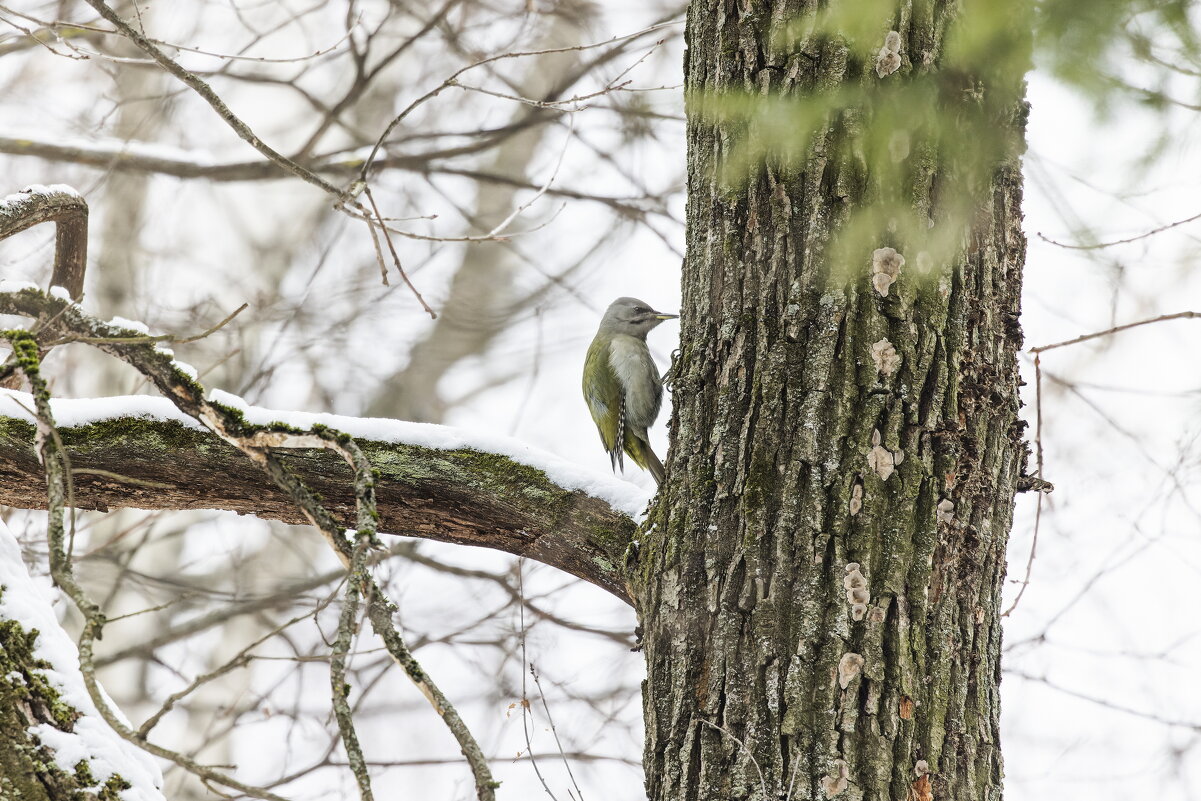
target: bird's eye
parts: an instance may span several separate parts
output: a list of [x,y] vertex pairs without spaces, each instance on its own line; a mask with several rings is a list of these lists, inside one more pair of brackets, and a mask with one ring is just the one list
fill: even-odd
[[643,314],[650,313],[650,309],[646,307],[639,307],[635,309],[635,313]]

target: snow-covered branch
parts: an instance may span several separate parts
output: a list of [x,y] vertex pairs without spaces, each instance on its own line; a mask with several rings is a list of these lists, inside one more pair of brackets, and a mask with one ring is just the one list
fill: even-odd
[[20,192],[0,198],[0,240],[43,222],[56,222],[55,262],[50,285],[63,287],[71,298],[78,299],[82,294],[87,251],[87,233],[88,207],[82,196],[73,188],[64,185],[42,186],[29,186]]
[[[326,506],[346,528],[354,527],[354,495],[350,467],[321,447],[293,440],[315,423],[356,438],[381,475],[379,497],[380,531],[500,549],[555,566],[629,600],[621,570],[624,554],[636,528],[634,518],[648,499],[636,486],[587,471],[508,438],[474,435],[439,426],[249,409],[238,398],[218,393],[206,398],[192,371],[143,328],[122,320],[98,321],[60,293],[44,294],[34,286],[11,282],[0,288],[0,312],[39,320],[36,338],[41,349],[65,342],[84,341],[122,360],[144,374],[165,397],[60,401],[54,412],[72,460],[74,503],[81,508],[223,509],[297,523],[314,523],[291,497],[265,478],[259,469],[277,470],[282,461],[327,502]],[[29,403],[9,403],[0,424],[0,504],[45,509],[46,501],[41,469],[30,446],[35,438]],[[12,360],[0,372],[1,379],[16,367]],[[5,200],[23,204],[24,195]]]
[[[394,607],[366,571],[366,548],[374,545],[381,521],[377,488],[391,478],[400,487],[397,517],[419,535],[424,525],[439,539],[500,547],[563,568],[628,599],[621,572],[625,547],[619,529],[632,530],[635,522],[599,498],[580,492],[596,482],[515,442],[467,436],[442,427],[252,409],[239,399],[219,392],[206,397],[194,374],[139,323],[93,319],[63,293],[45,294],[34,286],[0,283],[0,312],[37,319],[35,328],[2,331],[13,351],[2,372],[19,370],[34,394],[7,391],[0,395],[0,474],[15,472],[0,494],[23,487],[29,502],[8,503],[49,509],[50,568],[56,585],[69,595],[86,620],[80,639],[80,667],[91,698],[109,726],[124,738],[202,778],[258,798],[276,799],[280,796],[199,764],[185,755],[147,742],[112,710],[95,680],[92,646],[105,624],[104,614],[75,581],[63,541],[65,507],[88,507],[87,482],[97,482],[99,494],[116,492],[117,505],[157,508],[229,508],[261,514],[271,492],[279,495],[279,508],[318,528],[351,571],[331,672],[335,714],[364,801],[374,797],[350,711],[345,702],[345,663],[360,598],[364,596],[373,628],[391,655],[430,700],[456,738],[473,772],[480,801],[491,801],[496,786],[482,749],[450,703],[414,658],[392,623]],[[65,341],[86,342],[117,357],[143,373],[166,398],[135,397],[61,402],[55,410],[41,371],[39,352]],[[590,520],[582,528],[571,516],[585,497],[605,506],[618,536]],[[368,454],[390,432],[396,449]],[[609,494],[623,506],[633,499],[611,486]],[[358,531],[354,551],[343,533],[353,526]],[[531,525],[518,528],[505,518],[516,513]],[[202,465],[200,474],[179,474],[178,467]],[[131,493],[150,499],[155,506],[131,500]],[[507,532],[504,543],[493,538],[496,530]],[[340,461],[321,463],[327,453]],[[390,475],[374,465],[390,465]],[[174,500],[180,492],[191,502]]]
[[[454,428],[381,419],[355,418],[241,407],[249,423],[281,422],[301,428],[317,423],[351,434],[381,474],[376,487],[381,532],[503,550],[552,565],[627,599],[620,562],[636,528],[634,518],[647,499],[640,487],[575,466],[507,437],[473,435]],[[84,400],[53,399],[52,406],[74,472],[74,502],[78,508],[220,509],[298,524],[309,522],[288,496],[273,486],[247,458],[161,398],[135,396]],[[45,479],[33,449],[34,425],[26,410],[33,406],[25,393],[7,392],[0,396],[0,504],[24,508],[46,508]],[[285,451],[280,455],[348,529],[354,527],[354,493],[351,470],[339,456],[325,449]],[[230,406],[234,398],[216,392],[215,397]]]
[[0,520],[0,667],[0,694],[17,701],[3,704],[8,711],[19,707],[21,720],[6,720],[0,728],[0,773],[6,797],[47,798],[46,787],[54,788],[62,797],[97,798],[120,798],[126,801],[161,801],[162,774],[149,756],[127,743],[106,725],[83,684],[76,647],[61,627],[52,606],[53,594],[43,585],[38,585],[25,569],[17,541]]

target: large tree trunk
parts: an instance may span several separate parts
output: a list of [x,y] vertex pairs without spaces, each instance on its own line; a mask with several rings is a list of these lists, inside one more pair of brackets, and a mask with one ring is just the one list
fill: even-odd
[[[1015,142],[1023,135],[1022,73],[970,78],[940,72],[945,29],[957,9],[918,2],[890,24],[900,33],[902,70],[852,57],[837,36],[811,36],[785,54],[772,36],[797,12],[791,3],[697,2],[689,13],[686,79],[690,93],[688,251],[683,280],[682,349],[675,386],[669,473],[642,544],[634,590],[644,630],[647,788],[650,799],[998,799],[1002,790],[999,723],[1000,594],[1015,491],[1025,454],[1018,415],[1017,320],[1025,242],[1020,226],[1021,179]],[[873,182],[873,164],[849,141],[873,112],[869,101],[852,114],[831,115],[798,161],[760,160],[740,184],[723,171],[747,126],[698,113],[698,99],[732,91],[794,96],[924,77],[966,88],[941,93],[946,119],[986,121],[1009,135],[1007,150],[974,152],[986,168],[959,220],[935,192],[947,164],[912,170],[901,195],[929,222],[960,226],[959,245],[919,276],[914,251],[887,295],[873,281],[873,251],[916,245],[882,224],[873,240],[837,250],[833,236],[888,190]],[[877,272],[891,270],[888,251],[876,254]],[[890,21],[882,18],[876,47],[883,45]],[[994,108],[979,111],[982,85]]]

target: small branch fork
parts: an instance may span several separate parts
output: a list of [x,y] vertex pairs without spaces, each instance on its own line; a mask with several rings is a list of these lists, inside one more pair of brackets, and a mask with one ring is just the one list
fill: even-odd
[[[494,801],[496,784],[482,750],[454,708],[417,661],[392,622],[395,607],[370,577],[367,554],[377,544],[376,474],[367,458],[349,435],[318,425],[306,431],[286,426],[250,426],[236,410],[204,399],[203,388],[174,364],[171,355],[145,339],[130,341],[124,330],[85,315],[76,303],[29,288],[3,295],[5,311],[38,320],[33,330],[17,329],[0,332],[14,351],[5,369],[21,371],[31,386],[35,402],[36,444],[47,480],[48,532],[51,576],[78,608],[86,621],[79,641],[80,667],[88,693],[107,724],[125,739],[213,784],[269,801],[285,801],[281,797],[153,743],[121,721],[97,685],[92,644],[100,637],[107,618],[74,579],[64,523],[66,507],[71,506],[71,468],[52,414],[49,391],[40,371],[42,340],[83,340],[133,366],[181,410],[198,420],[261,467],[285,491],[310,522],[320,530],[349,571],[331,667],[333,705],[345,749],[363,801],[373,801],[367,767],[350,714],[345,669],[360,604],[365,605],[372,626],[394,660],[426,696],[459,743],[473,773],[479,801]],[[328,449],[341,455],[353,469],[357,530],[353,541],[303,482],[274,454],[276,448]],[[0,237],[34,225],[7,222],[11,203],[0,204]]]
[[1201,311],[1184,311],[1159,316],[1117,326],[1058,342],[1030,348],[1027,352],[1032,356],[1035,375],[1035,405],[1036,423],[1035,436],[1036,472],[1034,476],[1024,476],[1019,481],[1019,489],[1035,490],[1038,495],[1032,539],[1023,577],[1017,594],[1008,608],[1000,616],[1007,617],[1016,609],[1030,583],[1037,546],[1045,495],[1054,487],[1044,479],[1044,451],[1042,442],[1043,422],[1041,390],[1042,380],[1041,358],[1043,353],[1112,335],[1150,324],[1183,319],[1201,319]]

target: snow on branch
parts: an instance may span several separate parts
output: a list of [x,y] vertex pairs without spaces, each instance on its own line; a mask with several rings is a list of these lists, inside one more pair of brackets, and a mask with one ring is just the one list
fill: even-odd
[[65,185],[40,186],[36,185],[0,199],[0,240],[41,223],[52,221],[56,223],[56,253],[51,285],[63,287],[71,298],[79,299],[82,294],[87,251],[87,231],[88,207],[82,196],[74,189]]
[[[280,422],[303,429],[315,422],[352,435],[381,475],[376,487],[381,532],[498,549],[558,567],[626,599],[619,563],[636,529],[635,520],[647,499],[642,489],[630,483],[584,469],[506,437],[472,434],[449,427],[390,420],[276,411],[242,405],[249,424]],[[58,429],[72,460],[75,504],[81,509],[221,509],[297,524],[309,523],[288,497],[270,485],[247,459],[163,398],[130,396],[126,397],[51,401]],[[0,392],[0,504],[24,508],[46,508],[44,479],[32,448],[34,428],[28,412],[33,403],[25,392]],[[332,453],[304,449],[281,456],[346,527],[354,527],[354,500],[350,469]],[[214,392],[214,397],[231,406],[232,396]]]
[[[55,285],[48,294],[26,282],[0,281],[0,313],[28,318],[33,325],[0,331],[12,352],[0,367],[0,382],[20,376],[32,393],[0,392],[0,504],[48,509],[47,536],[51,576],[85,618],[77,658],[87,696],[110,733],[209,782],[267,801],[282,801],[281,797],[149,740],[120,716],[96,681],[93,648],[107,622],[104,611],[75,580],[63,525],[67,506],[231,509],[316,526],[349,571],[330,674],[333,709],[362,801],[375,797],[346,696],[345,665],[361,604],[391,657],[427,697],[455,738],[471,769],[479,801],[494,801],[496,784],[480,746],[455,709],[415,658],[392,621],[396,609],[370,575],[366,552],[378,546],[380,523],[398,533],[504,549],[558,567],[630,600],[621,569],[643,496],[510,440],[468,435],[441,427],[252,409],[239,399],[219,392],[207,397],[193,370],[160,343],[189,340],[150,335],[145,325],[119,318],[106,322],[86,314],[75,299],[79,292]],[[40,363],[46,350],[67,342],[87,343],[119,359],[143,374],[164,397],[53,402]],[[0,238],[41,221],[59,220],[58,256],[83,249],[62,238],[69,222],[86,238],[86,206],[69,187],[37,188],[0,200]],[[44,212],[48,204],[79,202],[83,216],[59,218]],[[395,491],[393,516],[384,518],[379,502],[383,486]],[[59,737],[48,747],[74,756],[80,749]],[[75,777],[90,785],[93,775],[81,759]]]
[[[496,784],[481,748],[452,705],[413,656],[392,621],[396,609],[368,572],[366,552],[378,545],[379,513],[377,488],[388,478],[376,465],[388,461],[369,453],[351,434],[311,420],[250,422],[247,407],[227,394],[221,400],[207,398],[193,375],[141,327],[101,321],[84,314],[76,302],[26,286],[0,287],[0,312],[37,319],[36,332],[20,328],[0,331],[13,349],[0,374],[19,370],[33,393],[4,393],[14,416],[0,418],[0,473],[15,468],[18,481],[3,481],[4,492],[41,472],[46,482],[32,495],[47,509],[51,576],[85,618],[79,642],[79,665],[88,694],[107,726],[118,735],[204,779],[257,798],[280,801],[270,790],[246,785],[225,772],[201,765],[185,755],[150,742],[121,718],[104,695],[95,678],[92,645],[100,637],[107,618],[75,580],[64,537],[65,507],[87,505],[82,485],[90,477],[115,487],[131,486],[157,500],[172,491],[171,471],[181,464],[192,466],[214,453],[229,458],[203,466],[197,480],[209,483],[200,496],[200,506],[222,508],[212,500],[232,494],[258,505],[274,489],[283,504],[319,530],[350,571],[330,674],[334,710],[362,801],[374,798],[346,695],[345,661],[362,598],[374,631],[392,657],[429,700],[457,740],[472,771],[480,801],[494,801]],[[532,535],[527,527],[510,530],[522,553],[576,573],[626,597],[620,569],[622,539],[592,522],[562,549],[544,547],[542,533],[562,544],[564,498],[579,493],[553,484],[545,471],[525,466],[497,454],[461,448],[451,452],[467,457],[448,480],[439,482],[428,430],[401,446],[417,450],[392,461],[397,481],[416,493],[402,498],[407,523],[422,519],[412,509],[425,503],[440,532],[467,518],[479,524],[478,500],[492,501],[499,515],[523,511],[533,526],[541,524],[554,529]],[[184,418],[149,421],[177,429],[155,440],[129,443],[130,431],[146,421],[148,400],[85,402],[63,409],[63,421],[83,425],[61,426],[41,370],[40,352],[64,341],[84,341],[134,366],[168,398],[171,408],[158,409],[166,418],[180,411]],[[331,480],[341,503],[331,506],[304,465],[331,453],[343,474]],[[89,466],[98,441],[119,451],[111,465]],[[126,476],[130,465],[150,454],[149,478]],[[490,538],[497,527],[485,518],[484,545],[498,546]],[[515,473],[518,486],[514,494],[496,493],[496,487],[511,483]],[[598,499],[611,515],[633,528],[633,521]],[[207,439],[202,443],[180,440],[181,432]],[[245,482],[235,478],[239,467],[251,467]],[[556,557],[581,559],[579,565],[556,563]],[[352,516],[355,539],[348,537],[346,516]],[[174,476],[180,489],[198,483]],[[601,550],[592,557],[581,544]],[[287,457],[297,451],[303,455],[299,462]],[[70,432],[86,432],[78,441]],[[181,508],[180,503],[155,508]]]
[[[344,460],[303,438],[314,424],[352,437],[381,475],[377,485],[381,532],[500,549],[560,568],[628,600],[622,569],[623,555],[637,528],[636,519],[648,499],[642,488],[577,466],[506,437],[474,434],[443,426],[258,409],[220,391],[205,399],[203,390],[152,336],[90,317],[71,302],[27,287],[0,293],[0,313],[39,318],[38,345],[43,348],[69,341],[84,341],[131,364],[152,380],[164,398],[141,397],[51,401],[72,464],[75,502],[79,508],[222,509],[294,523],[312,523],[288,495],[261,474],[262,460],[277,460],[326,501],[325,506],[341,525],[354,528],[353,474]],[[32,446],[34,434],[28,397],[9,393],[0,410],[0,503],[27,508],[46,508],[45,485]],[[261,455],[246,459],[247,448]]]
[[[79,653],[63,629],[52,606],[53,594],[33,580],[24,567],[19,545],[5,524],[0,520],[0,642],[6,670],[0,680],[24,697],[29,734],[36,738],[37,748],[46,749],[35,762],[44,774],[39,781],[69,783],[82,792],[100,794],[103,790],[125,801],[161,801],[162,776],[156,764],[146,753],[124,741],[104,723],[85,687],[79,668]],[[24,777],[10,774],[5,781],[19,783]]]

